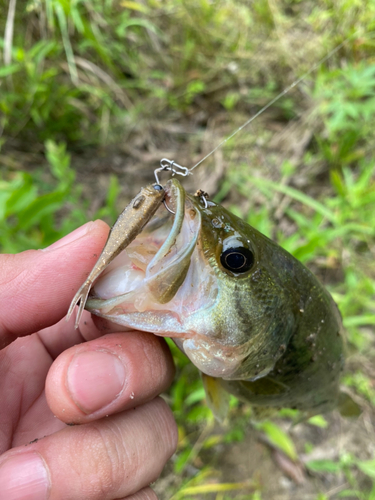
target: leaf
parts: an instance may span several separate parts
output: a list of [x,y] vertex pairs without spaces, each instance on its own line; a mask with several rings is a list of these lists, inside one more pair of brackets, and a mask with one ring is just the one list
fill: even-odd
[[72,47],[69,36],[68,21],[62,6],[57,2],[54,5],[55,11],[58,21],[61,33],[67,61],[72,82],[76,85],[79,83],[77,71]]
[[346,498],[348,497],[353,498],[358,498],[358,494],[359,492],[355,490],[349,489],[345,489],[347,490],[344,490],[338,494],[338,498]]
[[19,64],[11,64],[11,65],[0,67],[0,78],[8,76],[15,73],[21,69],[21,65]]
[[66,193],[62,192],[52,192],[41,196],[36,199],[24,210],[19,214],[19,227],[23,229],[27,229],[34,224],[36,224],[45,214],[56,212],[60,208],[65,197]]
[[13,214],[16,214],[25,209],[37,196],[37,191],[36,187],[33,183],[32,177],[28,174],[23,172],[20,175],[22,179],[22,185],[15,189],[8,199],[6,203],[6,208],[5,217],[8,217]]
[[124,1],[120,2],[120,5],[131,10],[137,11],[139,12],[146,13],[148,12],[148,8],[144,5],[138,2],[134,1],[126,0],[122,0]]
[[205,440],[202,447],[205,449],[209,449],[214,447],[223,442],[223,436],[221,435],[211,435]]
[[208,422],[213,419],[213,417],[211,411],[207,406],[202,404],[203,405],[197,405],[192,408],[186,416],[186,421],[194,423],[203,422]]
[[185,399],[185,404],[186,406],[190,406],[198,402],[202,402],[205,398],[205,391],[203,386],[199,387],[195,390],[191,392],[190,393]]
[[56,42],[52,41],[41,40],[34,44],[31,48],[27,53],[28,60],[33,60],[39,65],[53,49],[54,50],[56,46]]
[[272,422],[268,421],[267,422],[263,422],[257,425],[257,428],[265,433],[267,437],[271,444],[275,446],[287,455],[291,460],[297,460],[298,456],[293,442],[289,435],[285,432],[276,424]]
[[365,474],[373,479],[375,479],[375,459],[367,461],[359,462],[357,462],[357,464],[358,468]]
[[312,471],[317,472],[322,472],[337,473],[341,471],[341,464],[337,462],[335,462],[328,460],[314,460],[306,463],[306,467]]
[[326,419],[321,415],[316,415],[307,420],[307,421],[309,424],[322,428],[326,428],[328,425],[328,423]]
[[372,488],[372,489],[369,495],[368,500],[375,500],[375,483],[374,481]]
[[278,184],[263,178],[249,177],[249,181],[261,188],[263,187],[270,188],[275,191],[280,192],[308,206],[314,210],[322,215],[333,224],[337,224],[337,218],[335,214],[325,206],[321,203],[315,200],[309,196],[289,186]]
[[177,474],[181,472],[184,468],[188,461],[190,457],[191,452],[191,448],[186,448],[186,449],[179,453],[174,464],[174,470]]
[[239,490],[244,489],[254,489],[255,487],[254,483],[250,482],[243,482],[241,483],[213,483],[205,484],[194,486],[188,486],[180,490],[173,498],[179,499],[184,497],[186,495],[204,495],[208,493],[214,493]]
[[375,325],[375,315],[373,314],[366,314],[368,315],[353,316],[344,318],[343,322],[345,327],[345,328],[354,327],[352,326],[371,325]]
[[337,170],[333,170],[332,172],[331,170],[330,177],[331,183],[335,189],[338,194],[343,197],[347,194],[347,190],[344,182],[343,181],[342,177],[338,171]]
[[45,143],[46,156],[48,161],[50,165],[51,171],[56,178],[60,181],[59,190],[64,190],[73,183],[75,176],[74,170],[70,168],[70,155],[66,151],[66,143],[57,143],[52,140],[47,140]]

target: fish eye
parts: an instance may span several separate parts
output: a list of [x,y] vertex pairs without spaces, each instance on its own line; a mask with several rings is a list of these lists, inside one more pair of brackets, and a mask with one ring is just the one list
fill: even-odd
[[237,247],[235,248],[230,248],[226,250],[221,254],[220,259],[222,266],[226,269],[234,273],[244,273],[250,270],[254,263],[254,256],[252,252],[247,248],[243,247]]

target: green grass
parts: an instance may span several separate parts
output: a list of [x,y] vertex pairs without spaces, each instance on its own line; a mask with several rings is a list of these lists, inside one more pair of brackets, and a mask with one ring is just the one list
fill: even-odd
[[[47,246],[88,219],[100,217],[112,223],[120,209],[121,185],[112,175],[103,206],[92,210],[84,185],[77,182],[76,160],[91,150],[93,158],[109,146],[152,138],[138,147],[139,154],[168,149],[176,151],[176,161],[190,167],[332,49],[345,40],[343,47],[292,91],[222,148],[223,161],[229,166],[215,197],[258,229],[273,238],[313,270],[326,285],[341,308],[352,354],[343,383],[357,395],[367,417],[375,414],[374,374],[371,369],[375,356],[375,151],[375,7],[373,1],[335,0],[323,2],[254,0],[251,4],[235,0],[186,0],[102,1],[43,0],[16,3],[14,23],[5,6],[0,7],[0,117],[0,246],[5,253]],[[179,373],[168,397],[179,426],[181,440],[177,457],[170,467],[169,495],[176,499],[201,498],[262,500],[262,485],[255,477],[240,485],[222,480],[215,470],[214,454],[225,446],[242,441],[249,427],[251,409],[231,399],[231,426],[220,432],[204,402],[204,393],[196,370],[170,342]],[[341,494],[364,500],[375,499],[373,460],[343,453],[338,459],[307,465],[311,471],[344,475],[349,486]],[[294,460],[293,432],[285,430],[285,422],[297,422],[300,415],[286,411],[256,430]],[[189,128],[194,133],[158,134],[157,124]],[[331,424],[322,417],[310,423],[324,432]],[[216,166],[213,156],[196,169],[196,173]],[[293,128],[293,124],[308,137],[306,145],[297,149],[301,138]],[[275,130],[280,137],[276,147],[272,142]],[[316,500],[328,498],[326,491],[320,492]]]
[[[58,144],[51,140],[47,140],[45,144],[45,153],[49,167],[45,170],[38,169],[31,172],[9,170],[0,182],[0,249],[6,253],[14,253],[32,248],[44,248],[87,221],[88,200],[83,199],[83,186],[75,183],[76,175],[70,163],[70,156],[66,150],[66,145],[62,143]],[[119,190],[119,185],[116,177],[112,176],[110,182],[106,198],[106,204],[91,215],[93,219],[102,218],[113,223],[118,213],[116,201]]]

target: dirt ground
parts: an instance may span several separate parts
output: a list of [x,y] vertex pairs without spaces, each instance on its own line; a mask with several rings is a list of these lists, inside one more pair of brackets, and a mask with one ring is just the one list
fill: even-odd
[[[227,483],[238,483],[245,482],[252,478],[258,483],[263,500],[302,500],[316,499],[319,493],[324,493],[327,498],[334,499],[339,498],[339,493],[345,489],[349,489],[350,485],[343,473],[330,474],[326,472],[313,474],[307,472],[304,463],[313,460],[337,460],[345,453],[350,453],[362,460],[370,459],[374,454],[374,415],[365,414],[355,421],[344,419],[336,412],[327,417],[329,424],[328,429],[320,429],[307,424],[299,424],[293,428],[289,428],[289,432],[299,452],[300,464],[293,464],[278,452],[260,441],[256,432],[250,428],[243,442],[225,446],[214,455],[206,457],[219,472],[220,482]],[[156,490],[162,499],[167,497],[163,496],[163,483],[160,479],[160,486],[156,483]],[[312,453],[304,454],[304,447],[306,443],[311,443],[314,447]],[[362,486],[364,490],[370,488],[370,484],[363,478]],[[250,498],[250,493],[243,491],[244,498]],[[348,499],[356,499],[358,496],[349,496]],[[241,490],[235,493],[240,496]],[[284,425],[285,431],[288,427]]]

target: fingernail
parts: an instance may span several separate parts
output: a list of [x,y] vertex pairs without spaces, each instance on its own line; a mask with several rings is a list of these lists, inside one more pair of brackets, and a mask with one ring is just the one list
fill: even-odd
[[67,235],[51,245],[43,249],[44,252],[57,249],[62,247],[80,238],[92,230],[92,229],[95,224],[95,222],[90,221]]
[[109,352],[97,351],[86,351],[77,354],[72,360],[67,373],[67,387],[74,402],[84,413],[89,414],[106,406],[116,399],[122,391],[126,380],[126,371],[124,365],[118,357]]
[[49,495],[50,483],[49,476],[44,462],[38,453],[26,453],[13,456],[6,460],[0,467],[0,500],[19,500],[27,498],[29,500],[43,500],[47,499]]

